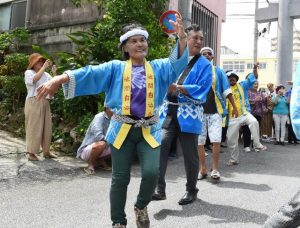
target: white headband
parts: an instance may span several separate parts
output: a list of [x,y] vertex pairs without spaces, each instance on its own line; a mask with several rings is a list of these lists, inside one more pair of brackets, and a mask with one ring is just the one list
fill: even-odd
[[237,71],[235,70],[231,70],[226,73],[226,74],[228,77],[232,75],[233,74],[237,76],[238,76],[237,73]]
[[203,47],[200,51],[201,55],[204,51],[208,51],[212,53],[212,56],[214,56],[214,52],[212,48],[208,47]]
[[140,29],[134,29],[132,30],[131,30],[127,32],[121,36],[120,37],[120,43],[121,43],[128,39],[129,37],[137,35],[143,35],[147,40],[149,35],[147,31]]

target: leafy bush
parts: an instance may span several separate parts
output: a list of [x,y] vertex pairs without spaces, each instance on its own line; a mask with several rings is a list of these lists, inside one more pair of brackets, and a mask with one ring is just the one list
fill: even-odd
[[17,76],[10,76],[8,77],[4,76],[0,76],[0,96],[2,108],[3,108],[8,111],[14,113],[16,112],[17,108],[22,107],[23,107],[25,102],[27,90],[24,81],[24,77],[19,75],[15,75]]
[[76,97],[70,100],[66,100],[64,99],[62,90],[59,90],[54,97],[54,98],[51,102],[51,107],[52,113],[59,115],[62,119],[68,123],[75,124],[79,123],[82,117],[83,116],[87,113],[91,113],[95,115],[98,111],[98,108],[99,96],[90,96]]
[[5,65],[0,65],[0,75],[7,75],[9,71],[8,72],[8,67]]
[[[3,32],[0,33],[0,54],[7,54],[10,52],[18,52],[20,48],[20,45],[26,43],[28,40],[30,36],[30,34],[28,30],[24,28],[17,28],[14,30]],[[0,62],[1,65],[3,63],[1,62]]]
[[76,133],[79,138],[80,141],[82,141],[86,133],[88,127],[92,120],[93,120],[94,116],[92,113],[88,113],[83,116],[82,117],[79,123],[76,127],[75,129]]
[[9,76],[10,75],[23,74],[25,71],[27,67],[28,63],[28,57],[26,54],[18,53],[14,53],[5,56],[5,64],[7,67]]

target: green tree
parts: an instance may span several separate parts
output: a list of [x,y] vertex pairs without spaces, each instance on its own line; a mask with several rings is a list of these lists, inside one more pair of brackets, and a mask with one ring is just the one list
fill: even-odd
[[88,32],[78,32],[70,34],[69,37],[77,46],[75,53],[59,53],[61,65],[66,68],[79,67],[88,64],[100,63],[114,59],[121,59],[121,54],[117,47],[118,47],[120,33],[122,26],[128,23],[137,22],[143,25],[148,31],[150,36],[149,43],[150,47],[148,57],[150,59],[165,57],[167,56],[170,50],[170,41],[162,31],[159,25],[159,17],[165,9],[166,0],[155,0],[151,1],[145,0],[112,0],[106,1],[102,0],[88,0],[84,1],[80,0],[73,0],[72,2],[77,6],[85,2],[94,2],[99,6],[101,5],[105,13],[102,19],[97,22]]

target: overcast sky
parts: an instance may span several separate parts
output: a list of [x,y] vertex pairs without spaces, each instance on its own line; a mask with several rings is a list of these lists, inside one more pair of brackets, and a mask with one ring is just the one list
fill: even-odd
[[[227,46],[240,54],[245,55],[253,56],[254,29],[254,20],[255,4],[255,0],[227,0],[227,15],[226,22],[222,24],[222,35],[221,46]],[[259,37],[258,46],[258,56],[262,56],[271,52],[271,38],[277,37],[277,22],[272,22],[270,27],[270,31],[263,36]],[[266,0],[259,0],[259,8],[266,7],[268,6]],[[300,24],[298,19],[295,23],[295,29],[300,30]],[[259,24],[258,30],[260,31],[269,24]],[[269,0],[269,2],[277,2],[279,1],[273,0]]]

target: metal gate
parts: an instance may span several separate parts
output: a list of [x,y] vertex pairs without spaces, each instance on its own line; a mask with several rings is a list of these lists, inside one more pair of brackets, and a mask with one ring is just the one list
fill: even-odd
[[[217,43],[218,35],[218,16],[213,13],[201,4],[196,0],[193,0],[192,9],[192,23],[197,24],[199,25],[202,30],[204,34],[204,45],[210,47],[214,50],[216,58],[218,55]],[[216,59],[214,59],[215,64],[216,63]]]

